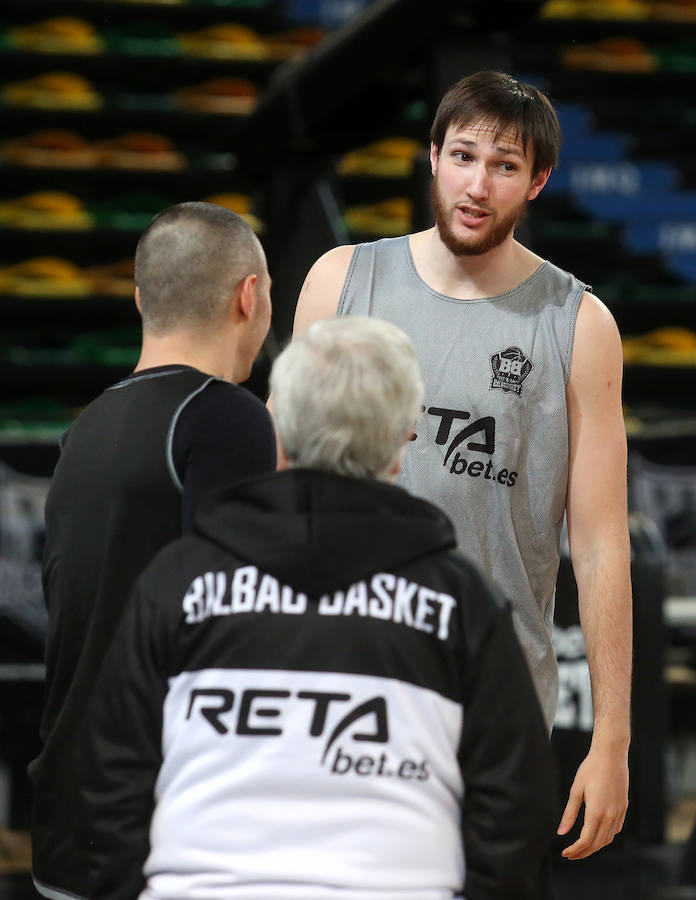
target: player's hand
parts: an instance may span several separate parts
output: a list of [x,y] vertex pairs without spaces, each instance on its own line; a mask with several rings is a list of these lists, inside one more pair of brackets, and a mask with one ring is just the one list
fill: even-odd
[[593,746],[577,772],[570,791],[569,799],[562,817],[557,833],[561,835],[568,833],[574,825],[583,802],[585,807],[582,831],[577,841],[563,850],[562,856],[569,859],[581,859],[589,856],[612,842],[614,836],[622,830],[628,804],[628,773],[627,750]]

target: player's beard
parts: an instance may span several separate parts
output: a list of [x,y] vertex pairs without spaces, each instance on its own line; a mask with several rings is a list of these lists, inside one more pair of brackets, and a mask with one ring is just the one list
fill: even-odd
[[455,233],[451,224],[453,211],[453,207],[448,208],[445,203],[440,191],[437,174],[431,182],[431,201],[436,225],[441,239],[449,251],[456,256],[475,256],[484,254],[503,243],[516,226],[524,217],[529,202],[526,198],[503,218],[493,224],[489,231],[479,238],[473,236],[468,239],[462,238]]

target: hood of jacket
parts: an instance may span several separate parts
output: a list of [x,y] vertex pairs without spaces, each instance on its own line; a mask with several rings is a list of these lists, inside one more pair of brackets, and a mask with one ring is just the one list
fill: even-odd
[[342,588],[374,572],[392,570],[433,552],[454,548],[456,544],[453,528],[445,514],[428,502],[410,495],[400,487],[375,480],[352,478],[309,469],[291,469],[244,481],[214,492],[203,498],[197,507],[194,519],[194,531],[230,552],[244,562],[254,564],[295,589],[314,595]]

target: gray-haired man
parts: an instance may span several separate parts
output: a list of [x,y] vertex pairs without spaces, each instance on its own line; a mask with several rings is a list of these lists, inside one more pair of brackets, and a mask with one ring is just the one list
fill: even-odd
[[193,534],[165,548],[140,578],[124,622],[105,663],[89,715],[83,764],[86,835],[94,851],[94,895],[106,900],[140,898],[252,900],[443,900],[466,895],[467,900],[521,900],[537,897],[537,872],[554,826],[548,738],[536,695],[507,611],[475,568],[455,552],[452,524],[437,508],[391,484],[422,401],[423,387],[412,343],[396,326],[376,320],[353,318],[319,322],[281,354],[272,369],[273,406],[286,470],[240,483],[205,499],[197,508]]

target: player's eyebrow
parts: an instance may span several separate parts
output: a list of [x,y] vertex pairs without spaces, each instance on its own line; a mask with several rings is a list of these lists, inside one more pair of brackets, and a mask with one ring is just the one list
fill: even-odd
[[[522,150],[505,144],[496,143],[494,146],[494,150],[499,153],[506,155],[513,155],[523,159],[525,155]],[[478,142],[461,138],[455,137],[452,141],[453,144],[460,144],[467,148],[474,148],[478,147]]]
[[519,149],[501,144],[496,144],[494,149],[499,152],[506,155],[514,155],[523,158],[524,155],[522,151]]

